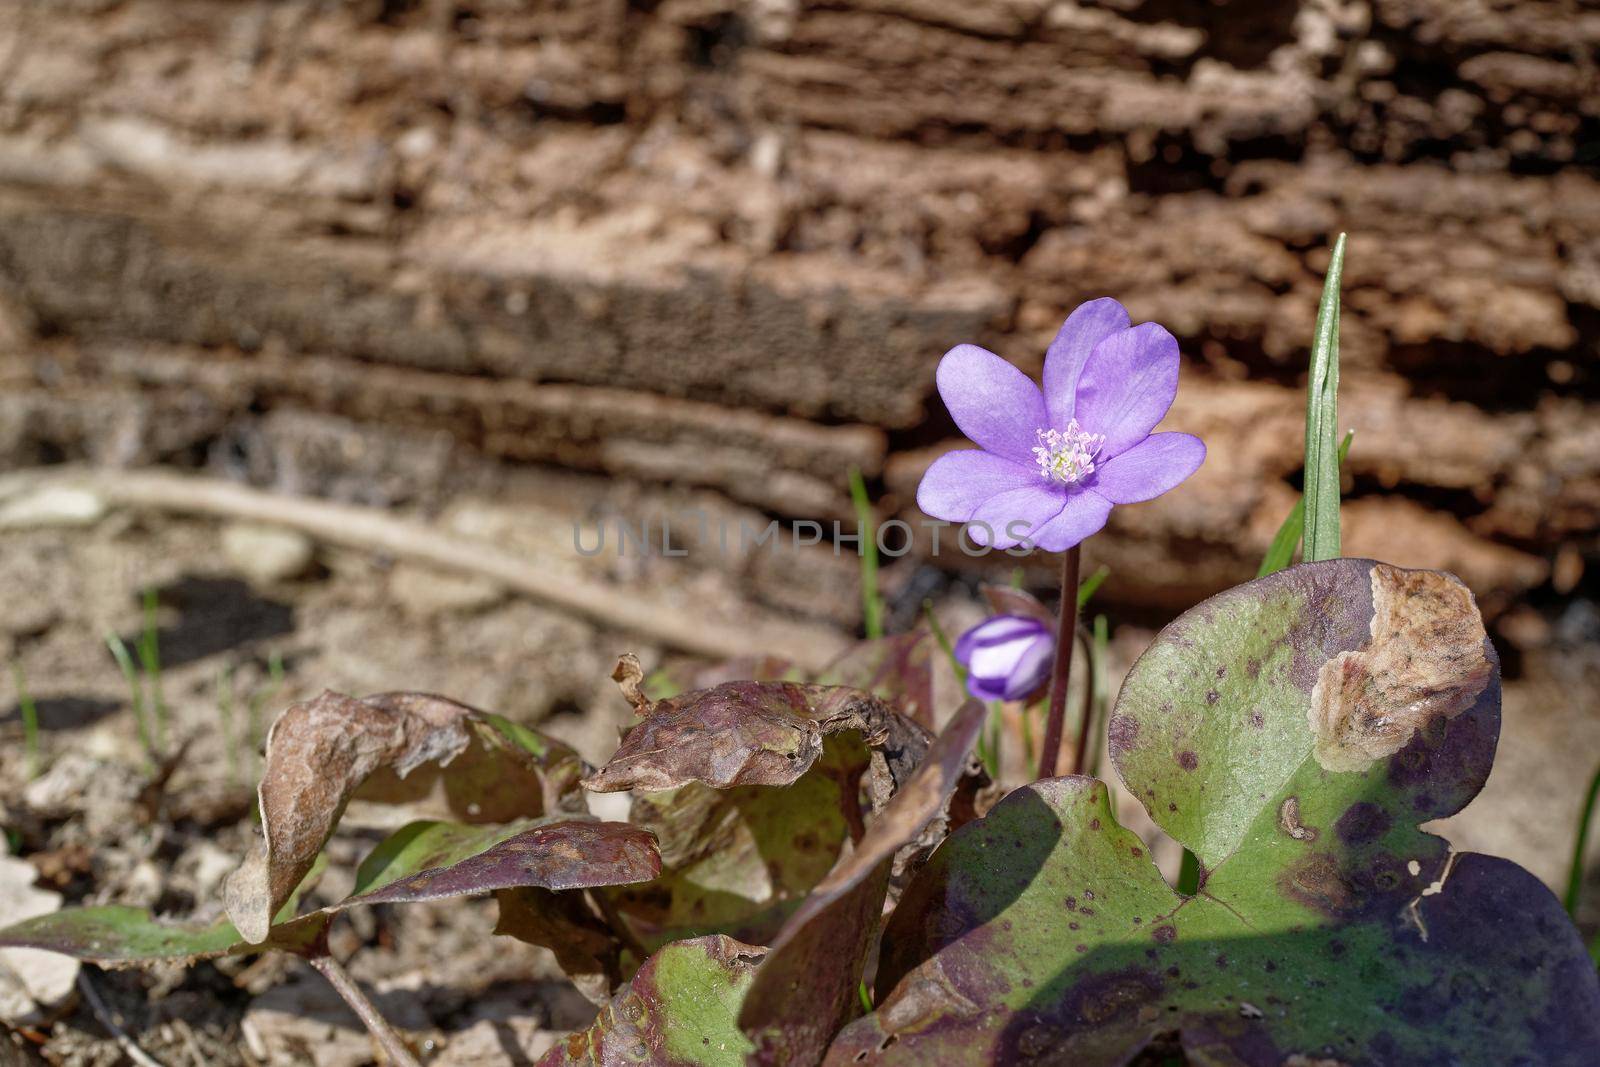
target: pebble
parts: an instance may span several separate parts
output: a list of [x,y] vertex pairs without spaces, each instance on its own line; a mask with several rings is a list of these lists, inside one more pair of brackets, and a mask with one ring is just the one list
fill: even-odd
[[314,559],[315,547],[310,538],[297,531],[281,527],[249,523],[231,523],[222,530],[221,547],[228,564],[254,585],[271,585],[298,577],[306,573]]

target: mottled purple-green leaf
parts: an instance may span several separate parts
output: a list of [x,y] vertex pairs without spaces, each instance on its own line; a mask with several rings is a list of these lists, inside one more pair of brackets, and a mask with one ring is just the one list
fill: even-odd
[[829,1051],[828,1063],[1125,1063],[1174,1034],[1192,1062],[1255,1065],[1327,1061],[1343,1064],[1482,1063],[1592,1064],[1600,1044],[1600,987],[1578,936],[1550,892],[1506,860],[1452,852],[1417,824],[1458,810],[1477,792],[1490,767],[1498,725],[1498,665],[1469,593],[1451,576],[1338,559],[1285,570],[1202,603],[1165,629],[1128,675],[1111,724],[1111,750],[1125,781],[1160,824],[1199,856],[1205,868],[1199,893],[1182,897],[1165,884],[1136,836],[1116,824],[1105,785],[1088,778],[1052,779],[1016,790],[982,819],[952,834],[906,890],[884,936],[877,1011],[847,1028]]
[[530,820],[504,826],[478,826],[432,821],[413,822],[395,832],[368,855],[358,870],[354,890],[337,908],[363,904],[417,902],[529,886],[559,891],[648,881],[660,872],[660,860],[654,837],[645,829],[626,823],[558,818],[551,820]]
[[455,818],[470,822],[503,823],[518,818],[586,811],[578,783],[586,769],[570,748],[505,720],[440,697],[417,693],[388,693],[360,700],[329,692],[285,710],[270,730],[259,794],[263,839],[224,885],[224,901],[231,921],[251,940],[264,940],[272,916],[309,869],[353,796],[390,803],[413,803],[436,797]]
[[863,967],[877,935],[894,859],[901,850],[917,843],[929,825],[943,813],[966,769],[988,712],[981,703],[969,699],[934,743],[914,774],[873,821],[851,852],[816,886],[773,941],[744,1000],[738,1021],[756,1047],[752,1062],[776,1065],[811,1065],[819,1062],[838,1028],[859,1012],[858,988]]
[[328,916],[314,916],[293,923],[302,895],[319,879],[324,865],[318,861],[285,903],[276,919],[281,924],[272,928],[266,938],[256,943],[245,940],[225,917],[208,922],[183,921],[155,915],[147,909],[123,905],[70,908],[25,920],[0,930],[0,947],[24,947],[56,952],[111,968],[163,961],[190,963],[197,960],[277,949],[299,955],[313,955],[322,951]]
[[0,948],[32,948],[59,953],[108,967],[126,966],[164,961],[188,962],[273,949],[299,954],[311,952],[319,945],[326,928],[325,922],[299,924],[289,931],[274,930],[263,943],[248,943],[225,918],[208,924],[172,921],[157,917],[145,908],[121,905],[65,909],[30,919],[0,930]]
[[734,1021],[763,950],[718,934],[669,944],[648,959],[629,982],[601,1010],[594,1024],[552,1048],[540,1062],[540,1067],[666,1065],[689,1067],[743,1067],[751,1046]]

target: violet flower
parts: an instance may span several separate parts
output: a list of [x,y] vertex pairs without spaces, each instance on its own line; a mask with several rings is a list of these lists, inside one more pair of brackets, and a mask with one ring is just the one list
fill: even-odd
[[987,619],[963,633],[954,646],[954,656],[967,670],[967,688],[972,695],[984,700],[1018,700],[1035,693],[1043,687],[1049,676],[1055,645],[1055,628],[1037,618],[1021,615],[997,615]]
[[1179,359],[1176,339],[1154,322],[1131,327],[1128,311],[1114,299],[1102,298],[1082,304],[1067,319],[1046,352],[1042,390],[1013,365],[979,346],[961,344],[945,354],[935,374],[939,392],[962,432],[981,448],[948,453],[932,463],[918,487],[917,502],[925,514],[968,525],[973,542],[1001,549],[1022,545],[1064,552],[1103,527],[1114,505],[1149,500],[1179,485],[1203,463],[1206,446],[1192,434],[1151,431],[1167,413],[1177,390]]

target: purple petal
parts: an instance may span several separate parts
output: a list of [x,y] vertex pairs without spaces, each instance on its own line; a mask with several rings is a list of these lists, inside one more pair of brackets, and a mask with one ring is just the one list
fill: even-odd
[[1104,526],[1112,509],[1112,502],[1090,489],[1081,489],[1067,496],[1065,505],[1059,513],[1032,533],[1031,539],[1038,548],[1054,552],[1063,551],[1081,542]]
[[1039,688],[1045,682],[1051,667],[1055,644],[1053,636],[1034,640],[1010,673],[1004,692],[1004,699],[1009,700],[1021,699]]
[[991,352],[969,343],[952,348],[942,359],[936,371],[937,389],[961,431],[984,449],[1025,464],[1032,464],[1036,431],[1048,424],[1044,401],[1038,387],[1017,368]]
[[1051,426],[1063,429],[1075,414],[1075,400],[1081,372],[1094,348],[1107,337],[1130,326],[1130,318],[1126,309],[1116,300],[1106,297],[1082,303],[1065,321],[1047,350],[1043,372],[1043,390]]
[[1006,699],[1006,679],[988,679],[969,674],[967,681],[967,688],[969,693],[981,700],[990,701],[997,701]]
[[1049,627],[1039,620],[1026,616],[1008,614],[991,617],[964,632],[958,639],[953,650],[956,659],[964,665],[969,664],[972,652],[979,648],[1018,639],[1032,639],[1051,632]]
[[1107,436],[1099,455],[1108,458],[1116,456],[1147,436],[1169,409],[1177,390],[1179,363],[1178,345],[1172,335],[1156,323],[1145,323],[1106,337],[1094,350],[1084,368],[1078,384],[1075,415],[1084,431]]
[[1037,466],[1025,467],[1013,461],[986,451],[969,449],[947,453],[935,460],[923,476],[917,491],[917,504],[926,515],[952,522],[965,522],[986,501],[1003,492],[1035,485],[1041,480]]
[[968,536],[973,543],[999,549],[1011,548],[1031,539],[1033,531],[1057,515],[1066,501],[1064,493],[1040,479],[1036,486],[1000,493],[977,509],[968,521]]
[[1207,449],[1199,438],[1186,433],[1164,432],[1152,435],[1097,467],[1090,485],[1091,489],[1116,504],[1129,504],[1149,500],[1170,490],[1193,474],[1202,465]]

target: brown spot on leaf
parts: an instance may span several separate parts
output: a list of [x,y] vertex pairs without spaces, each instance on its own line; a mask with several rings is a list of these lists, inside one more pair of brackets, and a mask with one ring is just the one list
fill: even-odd
[[1337,918],[1346,918],[1359,908],[1360,902],[1356,890],[1344,878],[1334,858],[1326,853],[1313,853],[1284,872],[1277,883],[1285,895],[1305,906]]
[[1369,801],[1360,801],[1351,805],[1340,817],[1335,824],[1335,829],[1342,841],[1353,845],[1370,843],[1382,837],[1392,825],[1392,818],[1380,805]]
[[1308,719],[1316,740],[1314,754],[1324,770],[1359,771],[1401,750],[1417,731],[1434,722],[1451,719],[1470,708],[1490,682],[1494,668],[1483,650],[1487,634],[1471,593],[1457,578],[1440,572],[1406,570],[1375,563],[1370,576],[1374,607],[1370,640],[1362,650],[1344,652],[1322,664],[1313,690]]
[[1139,723],[1132,715],[1116,714],[1109,721],[1107,731],[1108,750],[1113,754],[1125,752],[1133,747],[1139,732]]
[[1186,750],[1179,753],[1177,757],[1178,764],[1186,771],[1192,771],[1196,769],[1199,761],[1196,753],[1191,750]]
[[1162,924],[1152,929],[1151,934],[1156,941],[1164,944],[1172,942],[1176,937],[1177,932],[1175,926],[1168,924]]

